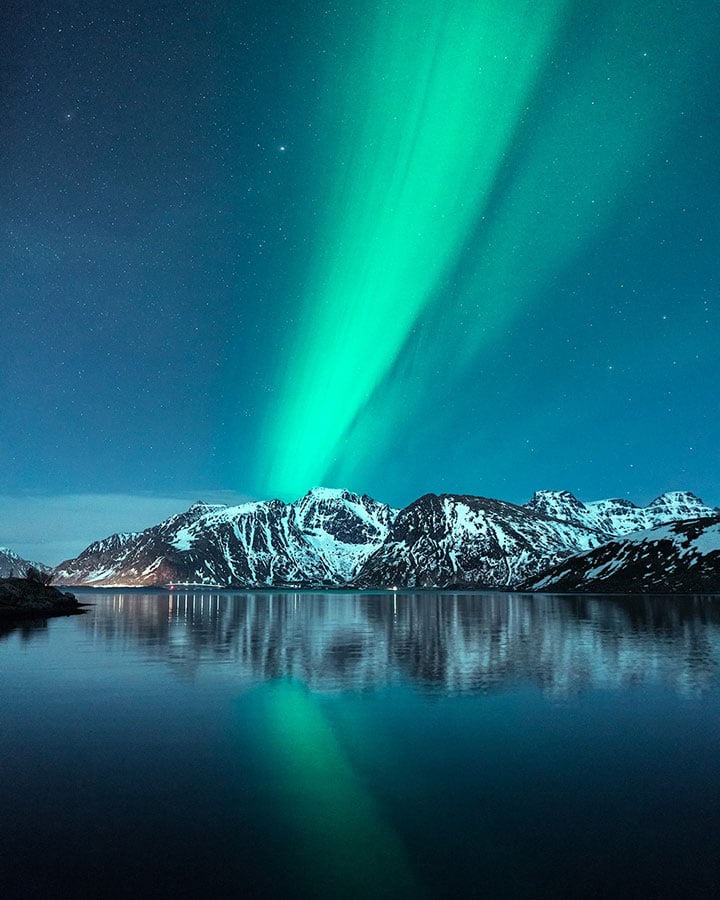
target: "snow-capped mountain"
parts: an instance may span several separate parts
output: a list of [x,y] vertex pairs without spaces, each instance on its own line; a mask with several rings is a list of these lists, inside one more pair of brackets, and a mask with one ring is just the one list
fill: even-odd
[[359,496],[349,492],[317,487],[293,505],[296,520],[305,538],[325,564],[332,580],[339,584],[350,582],[371,553],[384,543],[397,511],[365,495]]
[[525,507],[553,518],[572,523],[613,536],[617,536],[648,529],[674,521],[712,515],[718,511],[706,506],[698,497],[690,492],[669,492],[661,495],[645,507],[639,507],[626,499],[610,499],[584,503],[567,491],[537,491]]
[[175,533],[217,507],[202,503],[196,503],[183,513],[171,517],[158,525],[139,533],[118,533],[89,545],[77,558],[59,563],[54,572],[54,582],[61,585],[72,584],[76,585],[91,584],[103,585],[122,584],[126,586],[164,583],[163,574],[170,573],[174,559],[172,540]]
[[501,501],[469,496],[427,494],[398,513],[385,542],[367,561],[356,577],[356,584],[363,587],[401,586],[406,587],[444,587],[451,586],[508,587],[572,553],[600,545],[606,536],[581,524],[550,517],[541,512]]
[[508,588],[574,553],[596,547],[618,535],[680,519],[715,513],[692,494],[676,492],[660,496],[647,507],[638,507],[628,501],[606,500],[585,504],[566,491],[539,491],[523,506],[477,497],[450,495],[425,495],[399,513],[384,544],[367,561],[355,581],[360,586],[443,587],[453,585]]
[[291,505],[278,500],[253,502],[231,507],[195,503],[188,511],[138,534],[116,535],[88,547],[77,559],[60,563],[55,574],[56,583],[136,586],[173,583],[247,587],[262,586],[346,584],[364,561],[384,540],[395,512],[386,505],[346,491],[318,488]]
[[0,577],[5,578],[12,576],[19,577],[23,577],[26,571],[29,567],[33,567],[41,571],[50,572],[51,568],[41,563],[24,559],[8,548],[0,548]]
[[608,542],[590,551],[572,556],[547,570],[538,578],[530,579],[520,586],[521,590],[533,591],[619,593],[630,592],[677,593],[720,593],[720,515],[706,517],[674,522]]
[[55,583],[68,585],[141,586],[171,583],[245,588],[270,586],[435,587],[513,588],[572,555],[597,548],[620,535],[674,521],[716,514],[691,493],[664,494],[644,508],[618,499],[585,504],[567,492],[540,491],[524,506],[474,496],[426,494],[399,512],[380,502],[347,491],[316,488],[294,503],[259,501],[231,507],[195,503],[190,509],[140,533],[114,535],[91,545],[76,558],[60,564],[55,571]]

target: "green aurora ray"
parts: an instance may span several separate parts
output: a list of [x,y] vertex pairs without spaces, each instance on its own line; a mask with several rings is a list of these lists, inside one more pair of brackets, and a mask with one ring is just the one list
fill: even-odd
[[330,193],[316,252],[309,262],[302,322],[282,374],[263,446],[274,456],[260,480],[271,494],[293,497],[324,481],[336,462],[348,430],[392,368],[419,317],[458,258],[469,233],[490,198],[499,169],[532,94],[535,81],[561,25],[566,4],[560,0],[502,0],[480,3],[470,0],[401,0],[391,3],[367,3],[366,19],[371,30],[369,46],[342,80],[345,90],[329,102],[339,104],[346,127],[337,135],[337,170],[328,174]]
[[[551,294],[554,279],[578,257],[593,253],[615,220],[626,221],[637,216],[637,206],[654,202],[643,193],[649,170],[665,157],[701,69],[688,68],[687,61],[712,56],[715,31],[690,5],[659,16],[656,7],[605,5],[586,46],[543,84],[545,96],[534,98],[540,112],[524,126],[489,207],[467,239],[461,271],[453,274],[451,291],[441,291],[429,302],[394,367],[349,429],[345,443],[353,450],[340,457],[332,473],[340,484],[351,484],[394,454],[418,452],[446,426],[441,411],[428,422],[417,416],[418,408],[442,411],[466,372],[484,356],[491,366],[492,351],[527,305]],[[518,449],[485,419],[482,455],[504,460],[511,471]],[[533,353],[527,353],[524,360],[526,385],[532,386],[538,374],[533,370]],[[541,429],[548,409],[539,406],[527,427]],[[638,356],[636,335],[628,334],[626,352]],[[568,31],[582,29],[582,23],[569,22]],[[554,326],[549,318],[546,327],[550,333]],[[484,389],[480,374],[477,390]],[[649,348],[649,366],[655,352]],[[563,390],[559,384],[553,398]]]
[[593,246],[644,185],[647,161],[663,152],[698,74],[686,62],[709,53],[713,30],[689,7],[593,4],[590,21],[582,4],[557,2],[430,0],[421,4],[402,0],[392,4],[368,2],[364,20],[370,35],[362,53],[352,55],[326,110],[331,150],[324,211],[307,264],[300,325],[282,365],[259,456],[271,461],[257,479],[268,493],[291,498],[330,480],[352,485],[412,437],[417,452],[433,426],[418,418],[418,409],[446,407],[462,374],[507,331],[520,312],[549,289],[556,274]]

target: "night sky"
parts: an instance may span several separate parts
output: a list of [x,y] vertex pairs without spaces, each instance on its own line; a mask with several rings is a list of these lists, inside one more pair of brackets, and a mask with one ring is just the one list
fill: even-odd
[[643,504],[665,490],[688,489],[720,505],[720,112],[720,6],[716,0],[597,2],[593,0],[358,0],[354,2],[90,2],[6,0],[0,13],[0,299],[2,334],[0,369],[0,544],[52,564],[111,531],[144,527],[198,499],[296,498],[317,484],[345,487],[400,506],[428,491],[466,492],[524,503],[537,488],[569,489],[584,500],[621,495]]

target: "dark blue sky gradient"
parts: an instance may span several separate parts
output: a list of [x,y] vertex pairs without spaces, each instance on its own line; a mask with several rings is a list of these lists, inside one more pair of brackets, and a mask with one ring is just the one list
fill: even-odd
[[[297,328],[305,260],[325,192],[323,173],[328,143],[316,111],[328,94],[330,76],[343,79],[343,32],[353,21],[343,10],[322,2],[51,2],[8,0],[0,14],[0,306],[2,313],[0,376],[0,495],[13,499],[86,495],[191,499],[198,494],[258,497],[263,489],[253,480],[263,448],[261,423],[273,401],[274,372]],[[720,11],[715,0],[688,0],[667,48],[633,30],[633,2],[628,5],[628,38],[655,54],[643,83],[648,105],[647,151],[633,157],[634,175],[618,184],[608,219],[542,282],[514,320],[457,375],[451,341],[433,389],[358,471],[357,483],[340,485],[401,506],[426,491],[462,491],[524,502],[536,488],[568,488],[584,499],[623,495],[643,504],[667,489],[689,489],[720,505],[720,253],[720,53]],[[583,58],[602,37],[602,3],[577,3],[514,147],[508,149],[507,172],[535,150],[534,137],[552,111],[561,80],[581,76]],[[472,316],[472,308],[456,304],[451,279],[439,306],[446,317]],[[433,339],[431,314],[420,326],[412,366],[423,367],[423,343]],[[567,146],[582,137],[582,118],[568,123]],[[676,4],[662,0],[653,15],[673,18]],[[632,74],[609,72],[627,89]],[[6,527],[0,542],[14,544]]]

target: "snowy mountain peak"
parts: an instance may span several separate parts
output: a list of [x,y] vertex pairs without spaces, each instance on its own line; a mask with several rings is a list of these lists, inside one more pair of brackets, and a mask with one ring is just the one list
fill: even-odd
[[82,555],[88,555],[100,552],[106,553],[118,551],[129,543],[137,538],[139,532],[125,532],[123,533],[116,533],[98,541],[92,543],[84,550]]
[[365,495],[361,496],[345,490],[322,488],[314,488],[292,506],[297,523],[304,536],[327,566],[341,582],[349,581],[365,561],[385,540],[390,526],[396,514],[390,507]]
[[370,557],[357,576],[357,585],[364,587],[399,586],[420,587],[481,586],[486,588],[510,586],[532,572],[539,572],[550,558],[558,560],[575,551],[599,545],[604,537],[575,523],[557,520],[523,507],[501,501],[466,495],[426,494],[399,512],[383,545]]
[[346,491],[317,488],[292,505],[276,500],[250,502],[231,507],[199,501],[186,510],[136,535],[116,535],[91,545],[76,559],[61,564],[55,573],[59,584],[137,585],[170,583],[245,586],[347,584],[368,556],[382,544],[396,512],[387,505]]
[[27,568],[31,566],[41,571],[50,571],[49,567],[39,562],[24,559],[10,549],[5,547],[0,547],[0,577],[5,578],[11,575],[18,577],[24,576]]
[[580,501],[568,490],[544,490],[535,491],[531,499],[526,506],[533,504],[537,504],[545,502],[565,502],[578,505],[582,505]]
[[649,508],[675,509],[684,511],[687,510],[703,510],[707,509],[702,500],[693,493],[688,491],[674,491],[664,493],[657,497],[649,504]]
[[671,492],[661,495],[646,507],[639,507],[626,498],[614,498],[583,503],[567,491],[551,491],[543,490],[535,493],[525,508],[544,515],[594,530],[609,537],[624,535],[632,532],[655,527],[670,521],[712,515],[716,511],[703,505],[702,501],[690,492]]
[[327,501],[350,500],[358,499],[358,495],[343,489],[317,486],[310,489],[303,497],[298,499],[294,505],[295,506],[304,502],[318,502]]
[[170,517],[155,527],[161,530],[165,533],[170,533],[175,529],[179,527],[186,527],[201,518],[210,514],[221,512],[227,508],[222,504],[209,504],[202,501],[196,501],[186,510]]
[[587,513],[586,506],[570,492],[566,490],[555,491],[551,490],[539,490],[534,493],[530,501],[525,504],[525,508],[551,517],[582,522]]
[[227,504],[216,504],[208,503],[202,500],[197,500],[189,507],[185,514],[196,514],[203,515],[208,512],[213,512],[227,508]]

